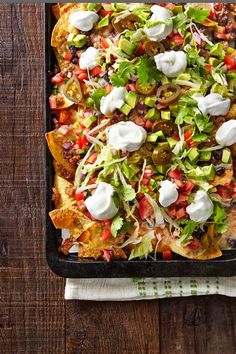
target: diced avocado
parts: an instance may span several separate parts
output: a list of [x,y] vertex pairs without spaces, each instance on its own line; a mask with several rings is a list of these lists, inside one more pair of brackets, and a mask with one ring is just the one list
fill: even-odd
[[227,164],[228,163],[230,162],[231,158],[231,153],[229,149],[223,149],[222,158],[222,162]]
[[120,108],[119,109],[123,114],[128,115],[132,109],[132,107],[131,107],[127,104],[125,104]]
[[155,166],[158,173],[159,172],[161,174],[165,175],[166,172],[168,167],[167,165],[157,165]]
[[83,125],[87,128],[89,128],[96,120],[97,119],[95,115],[92,115],[83,120]]
[[171,118],[171,114],[170,111],[161,111],[161,119],[168,120],[172,119]]
[[68,37],[67,36],[67,41],[68,45],[74,45],[73,42],[73,40],[75,36],[73,33],[70,33]]
[[211,158],[211,151],[203,151],[202,153],[201,151],[200,158],[198,158],[202,161],[209,161]]
[[227,79],[232,80],[236,79],[236,71],[229,71],[226,73]]
[[96,11],[96,12],[100,10],[101,8],[101,4],[99,3],[88,3],[87,10],[90,11]]
[[167,84],[170,82],[168,78],[165,76],[164,75],[161,79],[161,81],[162,85]]
[[87,98],[86,102],[86,106],[90,107],[94,105],[94,100],[90,97],[88,98]]
[[150,109],[149,109],[145,116],[146,119],[156,119],[154,120],[160,119],[160,113],[156,108],[152,108]]
[[130,179],[134,177],[140,170],[138,167],[133,164],[131,164],[127,165],[126,163],[122,163],[122,171],[128,179]]
[[217,66],[219,64],[219,60],[218,60],[215,58],[211,57],[210,59],[209,57],[209,64],[213,66]]
[[181,5],[175,5],[175,6],[172,11],[173,11],[174,14],[177,14],[183,12],[183,6]]
[[184,162],[184,166],[189,170],[195,169],[194,168],[194,166],[186,159]]
[[149,107],[155,107],[156,101],[156,96],[151,96],[149,97],[145,97],[144,101],[145,105],[147,105]]
[[110,18],[109,14],[107,15],[98,22],[98,28],[102,28],[108,26],[109,24]]
[[178,112],[178,108],[179,109],[177,104],[173,105],[170,105],[169,108],[171,112]]
[[194,147],[189,150],[187,155],[190,161],[192,162],[196,162],[199,156],[199,153],[197,148],[195,147]]
[[166,138],[166,139],[169,144],[171,149],[173,149],[176,145],[178,141],[169,137]]
[[77,48],[80,48],[84,46],[87,42],[87,36],[83,34],[79,34],[75,37],[74,37],[73,41],[73,45]]
[[129,106],[133,109],[136,105],[138,100],[138,94],[135,92],[130,91],[130,92],[127,93],[126,97],[126,101]]
[[209,180],[210,181],[214,180],[215,176],[215,168],[213,164],[210,164],[212,165],[202,167],[203,176]]
[[210,52],[211,55],[221,58],[224,57],[224,52],[222,43],[217,43],[211,47]]
[[132,56],[133,55],[135,51],[137,46],[130,41],[124,38],[121,38],[119,42],[119,48],[125,53],[130,56]]
[[158,131],[158,132],[153,133],[149,135],[148,134],[147,141],[148,142],[153,142],[153,143],[157,141],[157,140],[160,141],[165,141],[165,137],[162,131]]

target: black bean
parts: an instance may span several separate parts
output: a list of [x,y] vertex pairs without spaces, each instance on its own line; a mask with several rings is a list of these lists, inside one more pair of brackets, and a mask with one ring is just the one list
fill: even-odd
[[105,76],[104,74],[103,79],[107,81],[109,83],[110,82],[108,73],[105,73]]
[[213,151],[212,156],[217,160],[221,160],[222,156],[222,150],[215,150],[217,151]]
[[72,52],[76,52],[76,50],[77,50],[75,46],[71,45],[68,46],[70,51]]
[[92,29],[89,31],[81,31],[80,29],[80,34],[83,34],[88,36],[89,35],[92,33]]
[[217,168],[216,169],[216,174],[217,176],[221,176],[223,173],[224,175],[225,169],[224,167],[219,167]]
[[78,64],[78,57],[73,57],[72,60],[73,65],[74,64]]

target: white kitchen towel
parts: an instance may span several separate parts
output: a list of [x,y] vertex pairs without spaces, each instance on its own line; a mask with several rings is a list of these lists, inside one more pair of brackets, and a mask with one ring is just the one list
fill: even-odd
[[212,277],[210,278],[199,277],[195,278],[108,278],[86,279],[66,279],[65,296],[66,300],[78,299],[82,300],[105,301],[118,301],[139,300],[161,298],[165,298],[202,295],[208,295],[219,294],[234,297],[236,296],[236,277]]

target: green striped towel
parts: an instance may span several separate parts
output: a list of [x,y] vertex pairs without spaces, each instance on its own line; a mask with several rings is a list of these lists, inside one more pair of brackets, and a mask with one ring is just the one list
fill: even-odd
[[203,295],[221,294],[233,297],[236,296],[236,277],[213,277],[209,278],[199,277],[194,278],[111,278],[83,279],[66,279],[65,295],[65,299],[70,300],[75,299],[99,301],[121,301],[136,300],[177,297]]

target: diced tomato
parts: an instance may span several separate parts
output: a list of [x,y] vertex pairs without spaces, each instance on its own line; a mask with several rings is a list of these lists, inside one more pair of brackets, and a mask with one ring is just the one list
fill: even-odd
[[184,140],[188,140],[190,137],[191,139],[192,133],[189,129],[184,135]]
[[101,37],[101,44],[102,48],[106,49],[109,48],[109,45],[106,39],[104,38],[106,37]]
[[183,191],[184,183],[183,181],[179,180],[178,181],[176,178],[175,183],[178,187],[179,190],[182,191]]
[[175,202],[174,204],[177,205],[181,204],[181,203],[186,201],[186,195],[182,193],[180,194],[179,194],[178,198]]
[[75,75],[78,75],[82,73],[87,73],[87,70],[86,69],[82,69],[78,67],[73,71],[74,76]]
[[109,83],[107,83],[104,87],[105,91],[108,93],[110,93],[112,90],[112,85]]
[[79,81],[87,80],[88,78],[88,77],[87,73],[80,73],[78,76]]
[[86,144],[88,141],[87,137],[85,136],[87,135],[82,135],[82,136],[78,138],[76,143],[80,149],[82,149],[84,144]]
[[145,128],[148,130],[150,130],[152,128],[153,124],[154,123],[150,120],[146,120],[145,124]]
[[84,200],[84,193],[77,191],[76,190],[75,197],[76,201],[79,201]]
[[131,91],[136,92],[136,84],[134,83],[130,83],[132,84],[128,84],[127,83],[126,88]]
[[197,250],[201,245],[199,241],[197,239],[193,239],[195,240],[192,240],[190,244],[189,243],[187,247],[193,250]]
[[207,73],[211,74],[212,69],[212,65],[211,64],[207,64],[207,62],[204,66]]
[[141,184],[144,185],[148,185],[149,183],[149,179],[148,178],[144,178],[141,180]]
[[179,180],[181,176],[181,171],[177,168],[173,168],[175,169],[170,169],[168,173],[168,175],[170,178]]
[[102,17],[104,17],[108,15],[111,16],[113,13],[113,11],[109,10],[102,9],[99,11],[99,15]]
[[181,140],[180,139],[179,136],[171,136],[171,138],[177,141]]
[[78,208],[82,211],[83,209],[83,211],[86,210],[86,207],[84,203],[84,200],[78,200],[76,201],[77,203]]
[[227,69],[230,70],[236,70],[236,58],[234,58],[230,56],[225,56],[224,58],[224,62],[227,66]]
[[66,60],[71,61],[72,57],[72,53],[68,52],[67,52],[63,54],[63,58]]
[[186,143],[188,146],[189,147],[193,147],[197,145],[193,142],[192,137],[192,133],[191,131],[187,131],[184,135],[184,139]]
[[171,250],[163,250],[162,252],[162,256],[163,260],[170,260],[172,258],[172,254]]
[[217,192],[221,197],[223,200],[227,200],[231,199],[231,195],[228,189],[229,188],[227,188],[223,186],[218,186],[217,188]]
[[210,13],[208,17],[210,18],[208,19],[214,20],[215,18],[215,14],[213,10],[211,9],[210,8]]
[[168,209],[168,213],[170,217],[175,218],[176,216],[176,208],[173,204],[172,206],[169,206]]
[[51,83],[54,84],[60,84],[64,82],[64,77],[59,73],[57,74],[51,78]]
[[107,227],[111,227],[112,221],[110,220],[104,220],[103,223],[104,226]]
[[94,153],[88,157],[88,159],[86,161],[87,164],[92,164],[96,161],[98,154],[96,151],[95,153]]
[[144,127],[145,125],[145,119],[141,117],[136,117],[134,120],[135,123],[140,126]]
[[102,70],[101,66],[96,66],[96,67],[90,70],[90,72],[92,76],[96,76],[100,74],[102,71]]
[[184,188],[185,192],[189,193],[194,189],[195,185],[195,184],[190,181],[185,181],[184,186]]
[[142,42],[139,42],[136,52],[136,55],[139,56],[144,54],[145,52]]
[[51,110],[52,109],[56,109],[57,107],[57,103],[56,96],[51,95],[49,98],[49,102]]
[[176,211],[176,217],[177,219],[182,218],[186,216],[186,212],[185,208],[180,208],[180,209]]
[[148,217],[150,217],[153,213],[153,209],[149,202],[148,201],[146,197],[143,197],[139,203],[139,214],[142,220],[144,220]]
[[177,44],[179,45],[183,44],[184,40],[184,36],[183,38],[179,33],[174,33],[173,35],[172,33],[171,40],[173,41]]
[[105,240],[111,237],[111,230],[107,228],[106,228],[101,232],[100,237],[101,240]]
[[59,114],[59,122],[60,124],[64,124],[71,116],[71,113],[69,111],[65,110],[61,110]]

